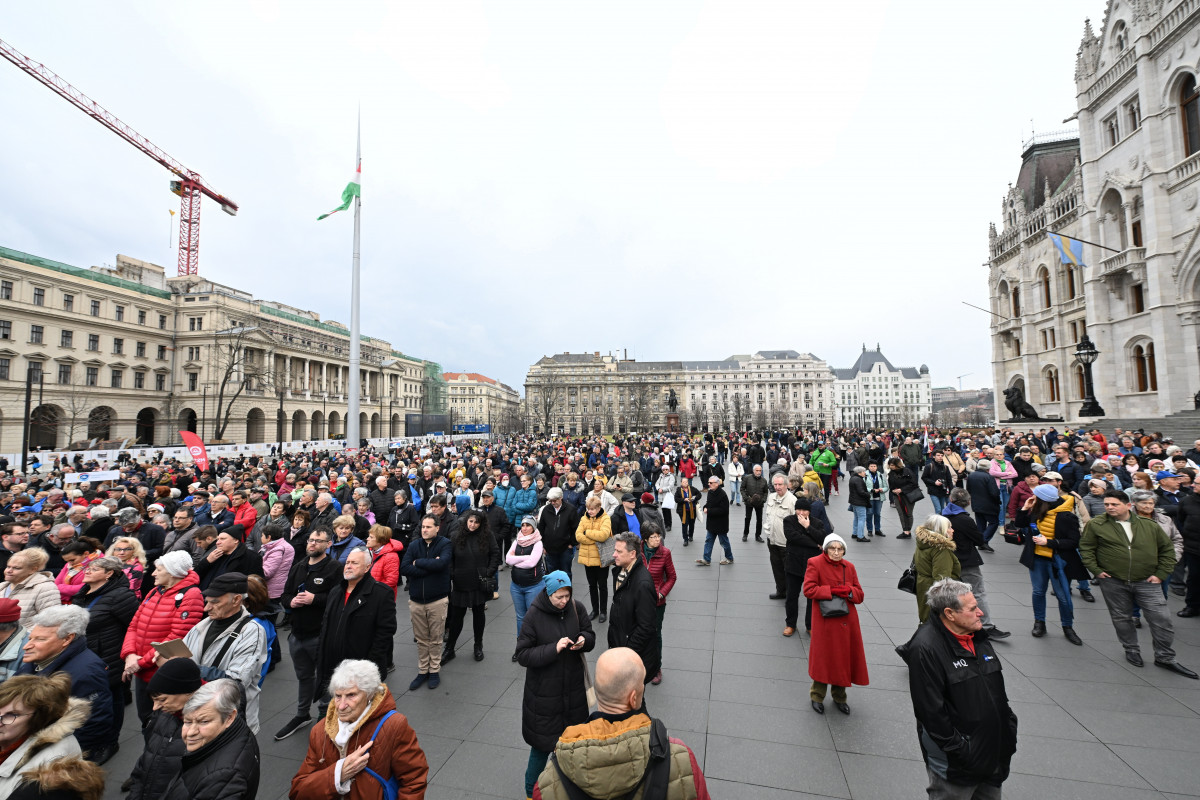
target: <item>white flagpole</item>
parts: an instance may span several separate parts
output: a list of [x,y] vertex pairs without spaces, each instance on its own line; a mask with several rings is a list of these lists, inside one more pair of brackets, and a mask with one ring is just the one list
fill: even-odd
[[361,196],[361,108],[359,114],[357,139],[356,168],[360,181],[360,191],[354,200],[354,229],[351,294],[350,348],[349,357],[349,388],[346,427],[346,447],[358,448],[360,444],[360,388],[361,384],[360,367],[360,321],[359,317],[360,293],[360,220]]

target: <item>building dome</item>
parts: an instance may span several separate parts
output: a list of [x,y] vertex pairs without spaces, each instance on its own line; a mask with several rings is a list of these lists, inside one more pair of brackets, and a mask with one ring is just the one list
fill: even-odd
[[927,374],[929,373],[929,369],[927,365],[923,364],[922,364],[919,369],[920,373],[923,374]]

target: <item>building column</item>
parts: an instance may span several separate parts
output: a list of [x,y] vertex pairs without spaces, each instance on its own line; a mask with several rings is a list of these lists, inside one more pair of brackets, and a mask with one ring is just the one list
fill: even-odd
[[311,360],[306,358],[303,362],[303,373],[304,377],[303,382],[303,389],[306,400],[311,398],[310,368]]
[[286,396],[289,400],[292,396],[293,381],[292,378],[292,357],[288,354],[285,358],[285,365],[284,372],[285,378],[284,385]]

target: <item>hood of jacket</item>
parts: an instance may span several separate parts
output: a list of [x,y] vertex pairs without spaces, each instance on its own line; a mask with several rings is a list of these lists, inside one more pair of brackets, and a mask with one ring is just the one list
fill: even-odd
[[646,714],[634,713],[628,717],[614,721],[599,716],[585,723],[566,728],[559,740],[554,753],[564,774],[586,794],[595,798],[617,798],[625,796],[641,781],[649,761],[651,720]]
[[[379,719],[389,711],[396,709],[394,699],[386,685],[381,684],[380,689],[370,703],[368,712],[357,721],[352,730],[351,738],[361,730],[369,726],[372,733]],[[339,731],[339,723],[335,704],[330,702],[324,722],[324,731],[332,745]]]
[[31,770],[26,775],[30,781],[38,786],[42,795],[59,792],[86,800],[101,800],[104,794],[105,778],[104,770],[78,755],[54,759]]
[[53,575],[48,571],[41,571],[35,573],[20,583],[13,586],[14,591],[26,590],[40,584],[48,581],[53,582]]
[[91,705],[90,701],[70,697],[66,713],[46,727],[29,737],[19,749],[20,755],[12,771],[4,770],[10,775],[14,774],[38,752],[47,747],[58,743],[73,735],[77,729],[87,722],[91,712]]
[[933,549],[956,550],[956,544],[950,536],[943,535],[919,525],[915,532],[918,549]]

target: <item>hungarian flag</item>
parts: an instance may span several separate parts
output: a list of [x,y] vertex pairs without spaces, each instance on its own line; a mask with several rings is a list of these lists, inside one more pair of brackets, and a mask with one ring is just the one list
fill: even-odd
[[359,162],[355,173],[343,191],[341,196],[342,202],[340,206],[327,213],[321,215],[316,219],[322,220],[331,215],[348,209],[354,198],[361,196],[361,162]]

